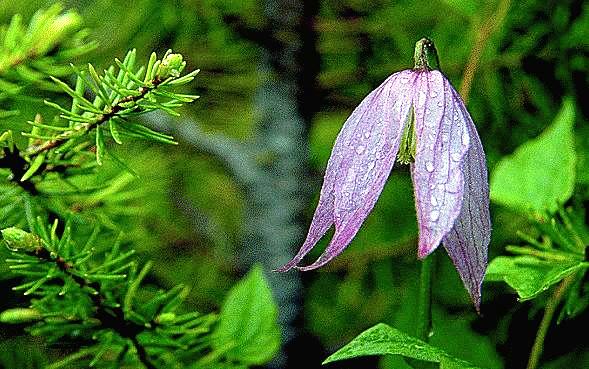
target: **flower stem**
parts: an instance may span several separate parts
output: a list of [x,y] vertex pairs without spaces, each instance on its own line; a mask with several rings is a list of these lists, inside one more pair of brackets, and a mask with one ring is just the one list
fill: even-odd
[[[432,287],[431,289],[433,262],[433,253],[421,261],[420,278],[420,283],[418,295],[417,308],[416,327],[415,336],[425,342],[429,341],[432,330],[432,316],[431,312],[432,302],[431,295]],[[430,362],[426,362],[421,360],[406,358],[405,360],[409,365],[415,369],[429,369],[433,368],[433,364]]]
[[421,261],[420,282],[417,311],[417,326],[416,337],[424,341],[428,341],[432,331],[432,314],[431,310],[432,302],[431,294],[432,288],[431,289],[433,262],[433,255],[430,255]]
[[562,281],[555,290],[553,294],[548,301],[545,309],[544,314],[537,332],[535,340],[532,348],[527,366],[527,369],[536,369],[539,363],[543,351],[544,341],[551,323],[552,319],[563,296],[575,279],[575,275],[572,275],[562,280]]
[[414,67],[415,70],[440,70],[439,61],[436,49],[434,43],[430,40],[426,38],[422,38],[417,42],[415,46],[414,59],[415,64]]

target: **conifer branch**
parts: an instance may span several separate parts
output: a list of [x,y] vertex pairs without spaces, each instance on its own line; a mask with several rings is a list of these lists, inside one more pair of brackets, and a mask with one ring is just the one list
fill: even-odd
[[8,26],[0,29],[0,90],[9,94],[17,93],[23,85],[33,84],[37,87],[46,90],[57,91],[56,86],[48,80],[49,75],[62,76],[69,74],[69,70],[64,63],[70,59],[84,54],[96,48],[96,43],[87,41],[87,31],[81,28],[82,22],[80,15],[72,10],[64,11],[60,4],[55,4],[51,7],[36,12],[28,25],[24,25],[20,15],[13,16]]
[[[160,78],[157,76],[151,82],[149,87],[141,87],[138,89],[139,95],[129,95],[124,97],[116,104],[102,114],[97,114],[94,120],[90,122],[78,125],[75,130],[65,132],[48,141],[39,146],[33,145],[28,147],[26,154],[32,156],[51,150],[60,146],[75,136],[89,133],[100,125],[106,123],[115,118],[123,118],[121,113],[126,111],[130,108],[124,106],[130,104],[135,105],[138,101],[146,97],[146,95],[157,88],[162,82]],[[139,106],[134,106],[137,111]]]

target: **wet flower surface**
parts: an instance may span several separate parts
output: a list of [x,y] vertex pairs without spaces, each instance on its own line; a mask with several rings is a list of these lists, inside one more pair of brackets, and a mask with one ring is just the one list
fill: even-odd
[[[296,256],[278,271],[286,271],[292,268],[310,270],[323,266],[343,251],[355,235],[375,204],[396,161],[410,164],[414,189],[419,231],[418,256],[423,259],[442,243],[453,261],[476,307],[480,306],[481,286],[487,263],[487,250],[490,239],[489,193],[484,152],[473,122],[460,96],[440,71],[430,69],[426,52],[436,51],[429,40],[425,39],[418,42],[416,49],[416,68],[393,74],[365,98],[346,121],[335,142],[327,167],[319,201],[306,240]],[[309,266],[298,266],[300,262],[333,224],[336,232],[323,254]]]

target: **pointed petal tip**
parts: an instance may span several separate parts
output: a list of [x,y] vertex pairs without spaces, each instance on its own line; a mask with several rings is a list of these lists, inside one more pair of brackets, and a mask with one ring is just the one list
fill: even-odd
[[418,247],[418,257],[421,261],[423,259],[432,253],[435,249],[435,247],[431,247],[427,245],[423,244]]
[[473,303],[474,306],[477,313],[477,315],[481,315],[481,309],[480,311],[481,305],[481,293],[480,289],[477,291],[469,291],[469,294]]
[[294,268],[296,268],[296,263],[297,265],[300,260],[294,259],[292,260],[280,267],[272,270],[272,272],[281,272],[279,273],[287,272]]

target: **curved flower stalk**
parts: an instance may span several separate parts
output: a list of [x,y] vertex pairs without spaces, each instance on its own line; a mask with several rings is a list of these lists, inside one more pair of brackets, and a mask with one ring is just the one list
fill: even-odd
[[[396,161],[410,165],[414,188],[419,230],[418,257],[425,258],[442,243],[453,261],[477,309],[480,304],[482,283],[487,263],[487,253],[491,229],[489,209],[489,194],[485,156],[474,124],[460,96],[443,74],[438,69],[435,49],[431,40],[423,39],[416,43],[415,68],[393,74],[365,98],[346,121],[336,140],[328,163],[319,201],[306,240],[295,257],[277,271],[286,271],[293,268],[305,271],[323,266],[342,252],[356,234],[375,204]],[[333,238],[319,259],[307,267],[298,265],[333,224],[336,228]]]

